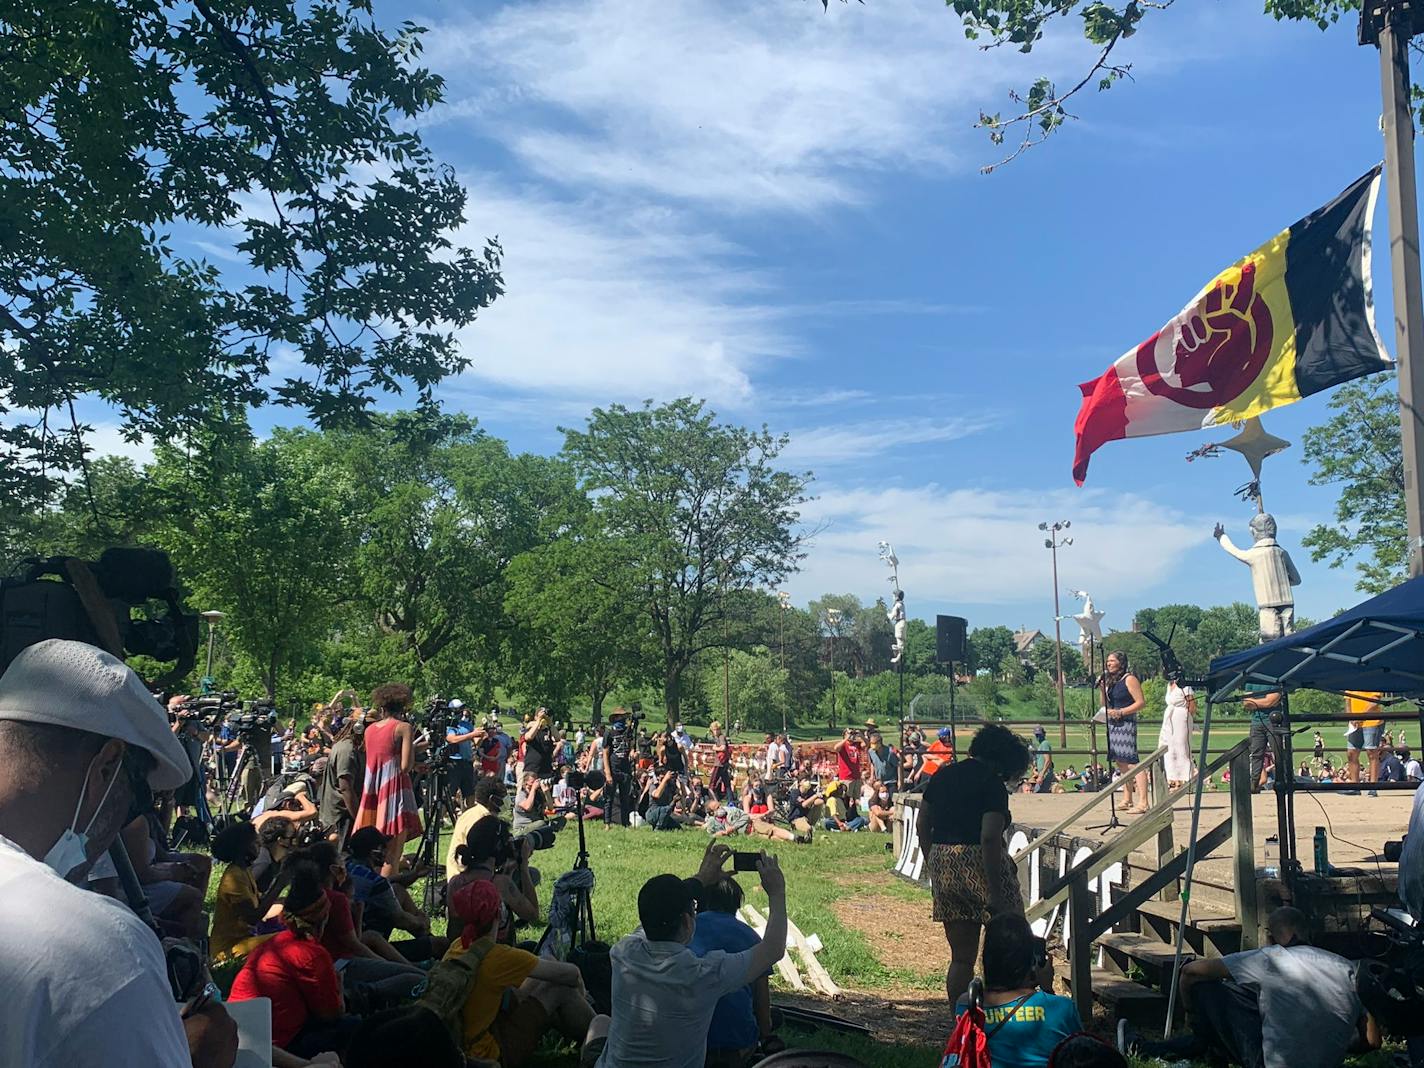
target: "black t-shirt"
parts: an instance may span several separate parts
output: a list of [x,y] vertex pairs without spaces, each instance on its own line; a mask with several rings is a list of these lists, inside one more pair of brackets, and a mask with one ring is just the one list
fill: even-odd
[[552,743],[547,732],[541,732],[533,738],[526,739],[524,754],[524,771],[542,778],[552,771]]
[[968,759],[943,766],[933,775],[923,793],[922,804],[931,806],[933,813],[933,844],[979,845],[981,839],[982,818],[985,813],[1002,812],[1007,823],[1010,817],[1007,787],[986,764],[978,760]]

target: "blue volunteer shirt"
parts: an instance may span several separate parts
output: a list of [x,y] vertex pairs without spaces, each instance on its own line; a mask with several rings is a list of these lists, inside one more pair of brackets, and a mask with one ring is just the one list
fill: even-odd
[[[468,739],[455,744],[449,756],[453,760],[471,761],[473,757],[472,741]],[[466,716],[451,724],[447,728],[447,739],[456,735],[469,734],[473,729],[473,725],[470,719]]]
[[[1021,1004],[1010,1002],[1005,1005],[985,1008],[985,1032],[991,1035],[988,1045],[990,1063],[996,1068],[1043,1068],[1055,1047],[1066,1037],[1083,1030],[1081,1020],[1073,1001],[1069,998],[1037,991]],[[961,1012],[967,1002],[959,1006]]]
[[[707,1035],[707,1049],[744,1049],[756,1046],[760,1038],[754,1010],[751,986],[747,985],[725,995],[716,1004]],[[761,940],[749,926],[734,916],[719,912],[710,911],[697,914],[695,930],[689,948],[696,957],[704,957],[712,950],[722,950],[730,954],[742,952],[759,944]]]

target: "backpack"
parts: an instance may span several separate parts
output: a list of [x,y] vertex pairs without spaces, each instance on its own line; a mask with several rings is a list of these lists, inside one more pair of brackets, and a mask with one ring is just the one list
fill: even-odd
[[1025,995],[1006,1007],[1008,1011],[992,1030],[986,1032],[981,981],[977,979],[971,985],[969,1004],[960,1015],[948,1039],[942,1055],[941,1068],[992,1068],[988,1045],[989,1039],[1011,1020],[1016,1012],[1033,994]]
[[463,1013],[483,960],[494,945],[494,940],[488,936],[474,941],[465,953],[457,957],[437,962],[430,970],[417,999],[418,1003],[431,1010],[440,1018],[459,1047],[464,1049]]

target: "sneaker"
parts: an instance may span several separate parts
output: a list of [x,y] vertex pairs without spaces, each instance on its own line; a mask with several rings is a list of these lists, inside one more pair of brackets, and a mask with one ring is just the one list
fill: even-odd
[[1365,796],[1374,797],[1378,797],[1378,791],[1373,789],[1366,791]]
[[811,844],[812,840],[811,836],[808,834],[797,834],[794,839],[795,844]]

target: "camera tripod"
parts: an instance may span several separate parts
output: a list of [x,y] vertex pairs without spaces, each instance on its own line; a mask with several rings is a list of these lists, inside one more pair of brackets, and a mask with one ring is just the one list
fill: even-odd
[[453,827],[458,818],[459,811],[454,802],[454,792],[447,761],[436,758],[421,777],[424,827],[417,851],[417,864],[431,870],[425,879],[422,907],[428,916],[446,910],[445,889],[447,873],[443,873],[443,863],[439,862],[439,846],[442,830],[442,818],[448,816]]
[[[273,778],[261,766],[261,756],[257,749],[246,738],[242,737],[237,760],[221,797],[218,818],[225,823],[230,817],[243,783],[249,764],[254,763],[258,764],[259,794],[265,793]],[[218,768],[222,765],[222,749],[216,752]]]

